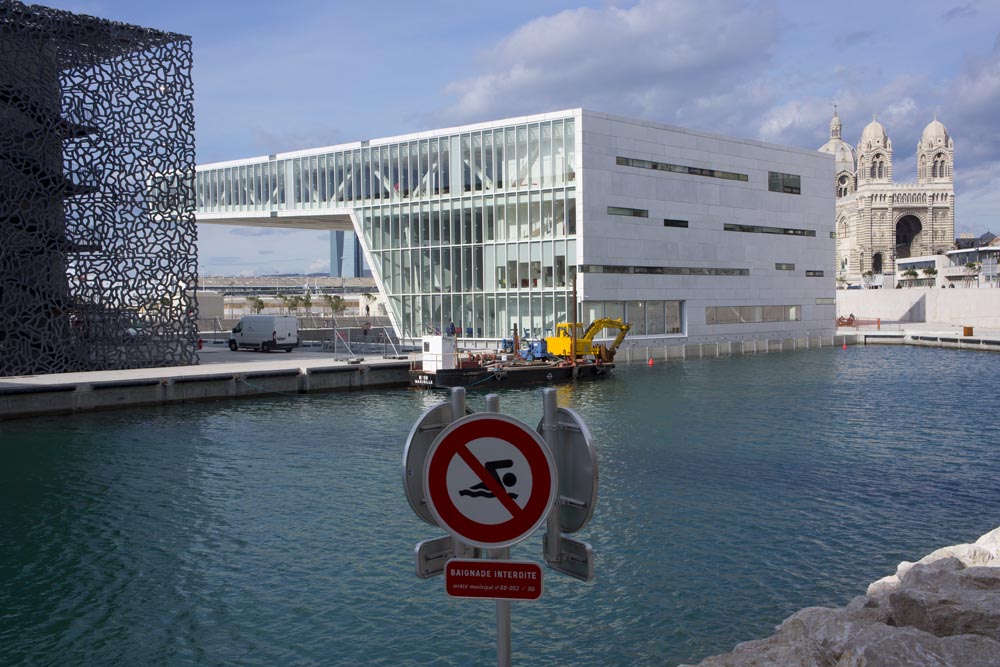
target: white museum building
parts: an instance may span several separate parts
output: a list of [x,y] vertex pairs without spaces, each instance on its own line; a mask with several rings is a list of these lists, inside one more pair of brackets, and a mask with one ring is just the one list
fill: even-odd
[[665,346],[740,340],[782,340],[832,336],[835,327],[834,194],[830,187],[835,159],[826,153],[771,145],[579,109],[570,110],[198,166],[196,178],[198,223],[355,231],[362,241],[365,258],[388,305],[394,329],[404,339],[447,330],[453,322],[463,337],[489,342],[509,336],[515,323],[527,338],[552,335],[556,324],[570,319],[575,283],[578,319],[586,324],[600,317],[623,318],[632,325],[629,341]]

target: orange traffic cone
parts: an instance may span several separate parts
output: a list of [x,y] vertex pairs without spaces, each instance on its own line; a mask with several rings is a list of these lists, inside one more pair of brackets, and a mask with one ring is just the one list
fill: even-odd
[[654,366],[654,362],[652,358],[649,358],[647,364],[650,367]]
[[842,347],[843,350],[847,350],[846,338],[845,337]]

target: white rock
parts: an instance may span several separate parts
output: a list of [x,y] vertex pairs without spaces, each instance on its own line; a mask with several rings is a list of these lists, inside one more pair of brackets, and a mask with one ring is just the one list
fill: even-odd
[[870,597],[882,597],[898,589],[900,581],[898,575],[889,575],[870,584],[866,591],[866,595]]
[[988,550],[992,553],[994,558],[1000,558],[1000,527],[999,527],[985,534],[978,539],[975,544]]
[[996,554],[987,547],[975,544],[962,544],[945,547],[937,550],[917,561],[920,564],[930,563],[945,558],[956,558],[961,561],[964,565],[969,566],[987,564],[996,557]]

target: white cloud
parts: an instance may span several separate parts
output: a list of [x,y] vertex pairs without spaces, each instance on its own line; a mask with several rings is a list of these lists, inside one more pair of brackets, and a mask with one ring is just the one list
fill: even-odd
[[697,117],[701,128],[712,122],[704,117],[706,108],[715,116],[732,114],[732,105],[722,109],[710,101],[741,87],[748,71],[764,67],[777,37],[777,17],[769,6],[734,0],[677,1],[643,0],[628,8],[574,9],[530,21],[481,56],[483,74],[449,84],[445,91],[457,100],[443,115],[454,123],[580,106],[609,112],[667,119]]
[[306,273],[329,273],[330,269],[330,260],[328,259],[318,259],[309,263]]

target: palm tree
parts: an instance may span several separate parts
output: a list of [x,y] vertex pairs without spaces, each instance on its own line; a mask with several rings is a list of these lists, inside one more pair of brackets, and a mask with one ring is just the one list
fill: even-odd
[[370,314],[370,306],[376,302],[377,297],[371,293],[365,292],[362,296],[366,303],[365,309],[366,313],[366,316]]
[[325,294],[322,297],[323,302],[325,303],[326,307],[330,309],[332,315],[335,316],[342,314],[346,309],[346,304],[342,296]]

